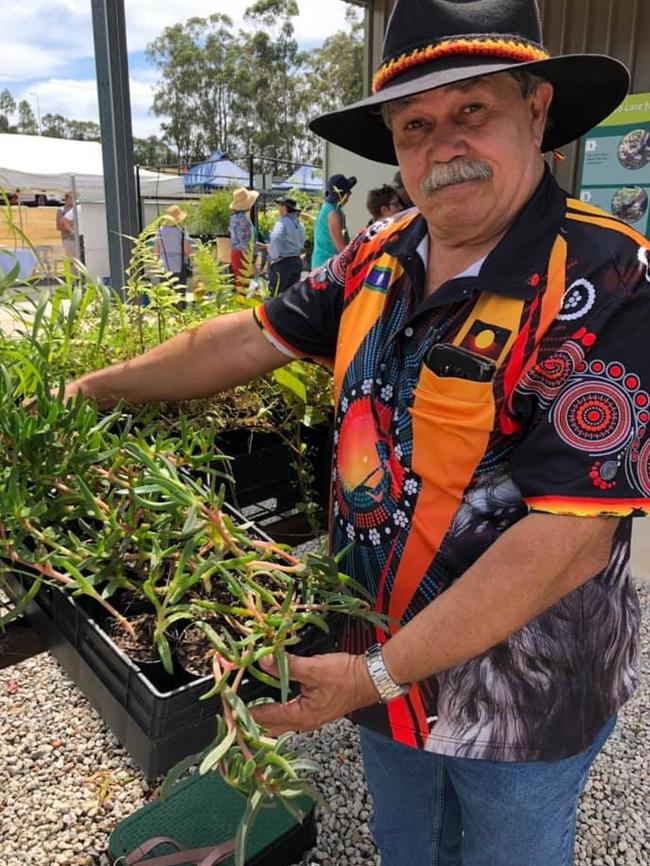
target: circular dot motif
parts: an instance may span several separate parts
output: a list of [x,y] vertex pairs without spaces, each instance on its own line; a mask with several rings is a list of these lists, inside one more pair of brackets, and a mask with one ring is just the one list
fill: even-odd
[[579,383],[568,389],[558,400],[553,411],[553,420],[559,435],[570,446],[593,453],[606,453],[620,447],[630,437],[632,420],[630,406],[624,394],[617,387],[605,382],[595,385],[591,383]]

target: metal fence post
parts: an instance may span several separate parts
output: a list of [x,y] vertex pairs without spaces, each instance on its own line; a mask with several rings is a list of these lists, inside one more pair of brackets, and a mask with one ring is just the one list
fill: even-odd
[[124,0],[91,0],[103,159],[110,274],[113,289],[122,294],[132,243],[130,238],[138,234],[138,222],[133,159],[133,149],[124,4]]

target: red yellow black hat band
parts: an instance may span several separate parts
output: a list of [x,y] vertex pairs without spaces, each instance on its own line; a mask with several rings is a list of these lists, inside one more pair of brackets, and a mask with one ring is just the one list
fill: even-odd
[[374,75],[372,89],[373,93],[377,93],[396,77],[413,68],[438,60],[454,56],[483,57],[514,62],[534,62],[548,59],[550,55],[541,45],[516,37],[495,37],[483,34],[475,36],[471,35],[447,38],[406,52],[383,63]]

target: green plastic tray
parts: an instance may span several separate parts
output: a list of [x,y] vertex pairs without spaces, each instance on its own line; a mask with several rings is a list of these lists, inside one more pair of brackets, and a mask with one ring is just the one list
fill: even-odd
[[[220,844],[234,837],[246,804],[245,798],[232,789],[215,773],[204,776],[197,775],[176,784],[164,801],[159,799],[146,805],[122,821],[110,834],[108,854],[111,863],[130,852],[152,837],[163,836],[174,838],[188,849]],[[293,800],[306,817],[300,825],[280,804],[261,809],[251,828],[247,843],[247,866],[289,866],[299,861],[304,853],[315,844],[315,818],[313,801],[306,796]],[[162,845],[155,851],[157,855],[173,852],[173,848]],[[233,866],[234,860],[231,856],[223,866]]]

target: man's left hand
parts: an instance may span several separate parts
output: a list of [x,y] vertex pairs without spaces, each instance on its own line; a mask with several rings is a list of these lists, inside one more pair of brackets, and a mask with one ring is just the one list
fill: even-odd
[[[326,723],[340,718],[353,711],[378,702],[378,694],[367,671],[364,656],[341,653],[333,653],[310,657],[288,656],[290,679],[301,686],[300,695],[284,704],[277,703],[261,705],[254,708],[252,713],[256,723],[265,728],[274,736],[290,731],[311,731]],[[263,666],[266,671],[277,676],[277,666],[271,657],[264,660]]]

